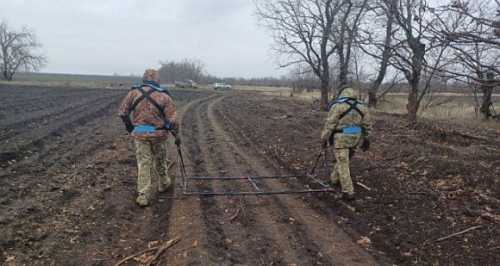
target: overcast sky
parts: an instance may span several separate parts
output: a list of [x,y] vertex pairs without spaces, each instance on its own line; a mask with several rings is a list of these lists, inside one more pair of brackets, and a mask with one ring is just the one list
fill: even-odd
[[276,60],[270,49],[272,40],[266,30],[258,26],[257,19],[254,15],[254,6],[252,0],[0,0],[0,17],[16,28],[26,25],[34,29],[48,59],[48,64],[42,72],[95,74],[139,74],[147,67],[158,66],[159,60],[179,60],[185,58],[200,59],[205,65],[208,73],[220,76],[241,76],[246,77],[277,76],[283,73],[277,69]]

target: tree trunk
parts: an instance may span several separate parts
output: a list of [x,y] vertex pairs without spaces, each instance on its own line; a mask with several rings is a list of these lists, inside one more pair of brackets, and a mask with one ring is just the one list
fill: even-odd
[[8,71],[6,70],[4,70],[2,74],[4,79],[8,81],[11,81],[12,79],[12,77],[10,76]]
[[370,90],[368,93],[368,107],[374,108],[376,107],[378,103],[377,94],[377,90]]
[[348,67],[345,65],[348,63],[344,62],[343,63],[339,63],[341,64],[339,74],[339,88],[340,88],[348,84]]
[[328,80],[324,78],[322,79],[321,80],[321,88],[320,86],[321,93],[321,97],[320,101],[321,109],[325,111],[329,111],[328,110],[329,101],[328,103],[329,97],[329,80]]
[[493,86],[488,84],[485,84],[481,86],[481,90],[483,95],[482,97],[482,101],[480,109],[480,112],[482,115],[483,120],[489,120],[492,116],[491,110],[490,108],[492,104],[492,98]]
[[[378,102],[377,98],[377,94],[379,89],[385,78],[391,55],[392,48],[391,44],[392,42],[393,26],[395,14],[394,12],[388,12],[387,17],[386,34],[384,42],[384,49],[382,55],[382,59],[380,65],[380,69],[376,79],[372,85],[369,92],[368,106],[372,108],[376,107]],[[392,1],[385,4],[388,5],[388,10],[392,10],[397,4],[396,0],[392,0]]]
[[409,125],[410,127],[414,127],[416,125],[417,121],[417,115],[419,107],[418,95],[419,83],[418,81],[412,81],[410,85],[410,91],[408,97],[407,109],[408,115],[408,119]]

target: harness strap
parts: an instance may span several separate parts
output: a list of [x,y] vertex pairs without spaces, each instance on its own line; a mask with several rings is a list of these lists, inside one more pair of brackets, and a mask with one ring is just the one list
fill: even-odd
[[151,90],[147,92],[142,89],[142,87],[138,89],[143,95],[145,99],[146,99],[157,108],[161,115],[163,119],[164,117],[164,107],[163,107],[157,102],[152,98],[151,99],[151,94],[156,90],[152,89]]
[[133,85],[131,88],[131,90],[138,89],[145,86],[149,87],[155,90],[160,93],[163,93],[167,95],[173,99],[173,97],[170,91],[166,88],[162,88],[157,86],[153,84],[148,83],[144,83],[140,85]]
[[[141,87],[136,87],[132,88],[135,89],[139,90],[142,94],[139,98],[136,99],[129,110],[129,114],[133,111],[134,111],[138,104],[142,101],[146,99],[147,100],[157,108],[159,112],[161,118],[164,122],[164,127],[158,129],[170,129],[172,126],[171,122],[165,117],[164,111],[164,107],[162,106],[151,97],[151,94],[156,91],[161,93],[163,91],[158,91],[146,84],[145,86],[149,86],[152,90],[146,91]],[[169,95],[166,91],[165,94]]]
[[[342,99],[338,101],[332,102],[331,106],[329,107],[331,108],[337,103],[345,103],[349,105],[349,108],[343,113],[339,116],[339,120],[343,119],[346,115],[353,111],[356,111],[363,119],[365,115],[357,106],[359,103],[357,100],[349,98],[346,99]],[[344,133],[344,129],[343,128],[341,129],[335,129],[331,134],[329,140],[330,144],[333,145],[334,139],[334,135],[340,133]],[[364,130],[363,127],[362,130]]]
[[357,106],[359,103],[358,101],[351,99],[349,99],[343,102],[349,105],[349,107],[345,112],[340,115],[339,120],[340,120],[343,118],[352,111],[356,111],[363,119],[365,115],[364,114]]
[[152,94],[153,90],[146,92],[139,87],[137,87],[133,89],[135,89],[139,90],[142,94],[140,97],[135,100],[130,108],[128,113],[130,114],[131,113],[135,110],[139,103],[143,101],[146,97],[146,95],[148,95]]

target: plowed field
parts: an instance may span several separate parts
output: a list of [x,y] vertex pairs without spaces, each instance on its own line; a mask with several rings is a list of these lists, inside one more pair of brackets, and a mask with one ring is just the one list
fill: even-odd
[[[353,174],[357,183],[357,201],[345,204],[334,194],[245,197],[178,197],[181,191],[179,177],[174,191],[158,195],[150,208],[139,208],[134,204],[136,168],[132,142],[116,114],[118,104],[127,91],[1,86],[0,92],[0,262],[10,265],[112,265],[124,258],[174,238],[181,240],[154,261],[160,265],[311,265],[389,265],[393,264],[494,265],[500,260],[500,172],[498,132],[450,125],[440,127],[424,121],[417,130],[407,130],[402,117],[376,114],[374,142],[371,152],[357,154],[353,162]],[[219,93],[186,90],[173,92],[180,113],[181,130],[188,174],[196,176],[224,176],[300,174],[311,166],[318,151],[318,136],[325,114],[302,102],[250,93],[234,92]],[[195,182],[191,188],[205,191],[236,190],[254,190],[248,181]],[[288,181],[264,180],[258,185],[267,190],[295,189],[315,186],[307,180],[293,179]],[[124,265],[136,265],[151,258],[154,252],[129,261]],[[472,227],[477,229],[439,241],[435,240]],[[326,178],[330,162],[319,168],[320,178]],[[175,148],[171,143],[169,153],[175,159]]]

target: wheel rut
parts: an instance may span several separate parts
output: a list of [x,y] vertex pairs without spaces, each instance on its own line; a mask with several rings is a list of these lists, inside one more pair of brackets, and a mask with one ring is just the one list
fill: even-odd
[[[267,204],[265,201],[257,200],[250,200],[243,198],[222,197],[210,198],[203,198],[204,201],[213,202],[218,212],[223,211],[222,215],[217,215],[224,218],[219,221],[226,236],[225,242],[226,246],[233,249],[234,254],[237,255],[238,261],[231,261],[231,265],[234,263],[256,265],[288,265],[299,260],[292,255],[295,253],[285,254],[283,247],[289,240],[279,237],[267,228],[275,221],[270,221],[262,218],[260,207]],[[233,159],[234,153],[225,149],[225,145],[221,145],[219,141],[220,139],[209,116],[208,111],[212,103],[218,99],[206,103],[202,108],[202,112],[198,112],[198,124],[202,125],[203,130],[200,131],[199,138],[202,142],[202,151],[207,171],[210,176],[233,175],[243,174]],[[214,181],[210,185],[206,185],[200,188],[210,187],[209,191],[212,190],[222,191],[235,190],[240,190],[244,187],[249,188],[247,183],[235,182]]]
[[[207,250],[210,255],[209,260],[218,265],[229,265],[240,264],[245,261],[246,254],[233,245],[233,241],[241,239],[235,238],[234,234],[239,235],[235,232],[228,232],[230,228],[226,219],[228,206],[224,206],[222,202],[217,199],[202,197],[199,201],[201,213],[200,214],[205,228],[206,240],[203,244],[206,245]],[[207,137],[207,129],[202,115],[205,111],[207,104],[211,98],[198,102],[192,111],[188,112],[184,121],[183,126],[184,130],[188,132],[187,140],[192,168],[190,172],[195,175],[208,175],[215,174],[216,169],[211,161],[209,154],[209,149],[206,145]],[[197,190],[210,191],[218,187],[211,184],[201,183],[197,183],[195,186]]]
[[[218,261],[209,249],[211,236],[209,234],[209,229],[204,218],[206,215],[203,211],[204,207],[200,199],[193,197],[182,197],[174,199],[170,215],[171,216],[168,227],[169,237],[181,237],[181,242],[169,251],[168,262],[172,265],[213,265]],[[193,135],[197,133],[198,129],[194,119],[194,114],[200,104],[209,100],[211,96],[190,102],[180,111],[178,119],[181,124],[181,129],[180,133],[183,140],[183,147],[186,147],[188,152],[184,158],[186,165],[192,167],[187,171],[194,172],[198,172],[203,170],[203,166],[198,163],[198,155],[200,151]],[[177,194],[181,194],[182,185],[180,183],[180,178],[176,178],[176,184]]]

